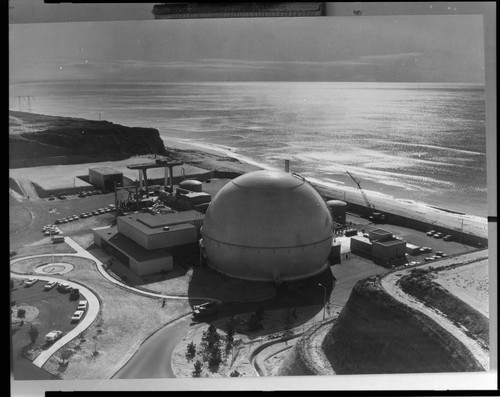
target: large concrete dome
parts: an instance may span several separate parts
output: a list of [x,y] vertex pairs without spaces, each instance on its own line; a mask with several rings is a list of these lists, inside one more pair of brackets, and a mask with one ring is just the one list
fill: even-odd
[[327,207],[322,198],[310,184],[289,174],[278,171],[255,171],[238,177],[223,187],[213,199],[206,213],[202,230],[203,241],[207,256],[209,266],[223,273],[238,278],[261,281],[292,280],[306,278],[324,271],[327,266],[327,258],[330,252],[332,239],[332,221]]

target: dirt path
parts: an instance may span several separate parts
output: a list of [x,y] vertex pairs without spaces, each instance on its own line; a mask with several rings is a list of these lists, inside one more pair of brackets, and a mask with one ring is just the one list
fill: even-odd
[[[447,331],[455,337],[470,351],[483,367],[485,370],[489,370],[489,352],[482,347],[476,340],[469,338],[465,332],[460,328],[456,326],[442,313],[425,305],[420,301],[402,291],[396,284],[399,279],[406,275],[410,274],[410,269],[392,272],[388,274],[381,279],[381,285],[389,294],[400,302],[410,307],[419,311],[435,321]],[[445,266],[447,261],[443,261],[441,266]],[[436,262],[432,265],[436,268]]]
[[39,199],[39,197],[33,185],[29,179],[23,178],[16,178],[16,181],[24,193],[25,198],[30,200],[34,200]]

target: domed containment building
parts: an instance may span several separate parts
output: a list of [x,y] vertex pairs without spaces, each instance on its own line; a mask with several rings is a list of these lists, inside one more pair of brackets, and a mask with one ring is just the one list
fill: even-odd
[[236,278],[259,281],[283,281],[307,278],[322,272],[328,267],[327,260],[332,244],[332,220],[328,209],[322,198],[308,182],[283,172],[262,170],[245,174],[230,182],[221,189],[212,201],[206,213],[201,232],[208,265],[218,271]]

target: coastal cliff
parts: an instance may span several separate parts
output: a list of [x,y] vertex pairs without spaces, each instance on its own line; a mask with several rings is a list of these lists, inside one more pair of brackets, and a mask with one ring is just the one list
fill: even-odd
[[426,372],[450,372],[483,371],[481,365],[463,345],[436,323],[424,315],[398,302],[385,292],[376,278],[372,277],[358,282],[352,291],[349,300],[323,341],[322,347],[335,372],[339,374],[419,373]]
[[120,125],[107,121],[99,121],[76,118],[49,116],[23,112],[9,111],[9,156],[10,168],[28,167],[41,165],[85,163],[113,159],[122,159],[138,154],[154,154],[165,155],[166,151],[158,130],[152,128],[128,127]]

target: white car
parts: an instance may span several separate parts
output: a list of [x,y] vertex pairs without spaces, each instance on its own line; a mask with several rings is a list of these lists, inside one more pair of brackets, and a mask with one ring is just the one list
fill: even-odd
[[79,303],[77,307],[77,310],[84,310],[82,311],[86,310],[87,306],[87,302],[86,300],[84,301],[79,301]]
[[74,314],[71,319],[71,322],[79,322],[82,317],[84,313],[84,311],[82,310],[76,310]]
[[47,291],[51,289],[57,285],[57,282],[55,281],[51,281],[47,283],[46,283],[44,287],[44,290],[48,290]]
[[63,332],[59,330],[54,330],[45,335],[45,341],[48,342],[53,342],[59,339],[63,334]]
[[37,282],[39,280],[36,278],[30,278],[26,280],[24,284],[28,287],[29,286],[31,286]]

